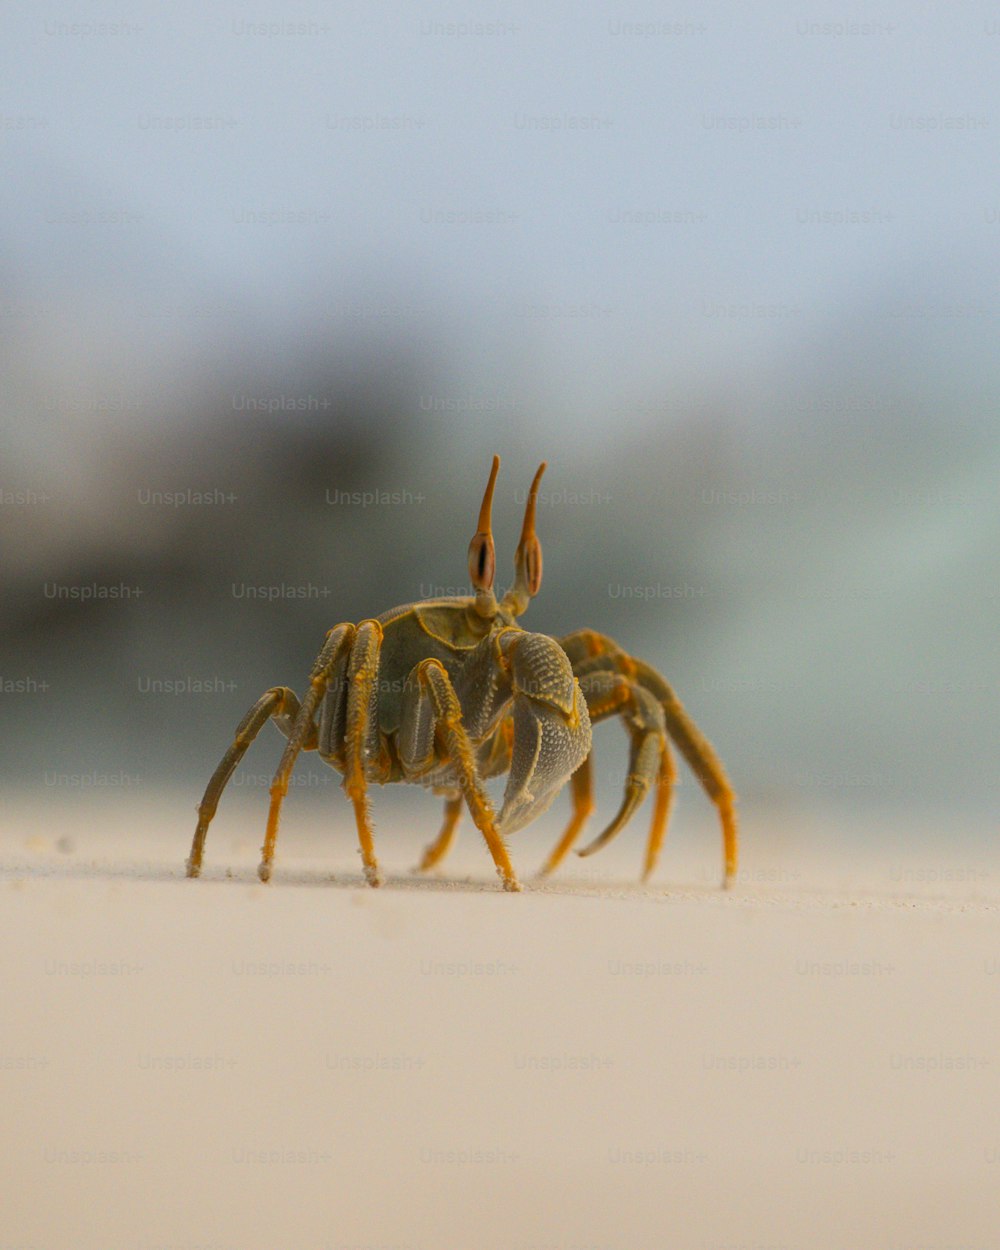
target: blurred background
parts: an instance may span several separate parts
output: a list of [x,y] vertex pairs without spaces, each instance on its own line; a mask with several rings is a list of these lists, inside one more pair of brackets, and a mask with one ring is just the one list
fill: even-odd
[[[466,585],[466,552],[492,453],[503,459],[494,517],[501,584],[508,575],[529,479],[541,458],[550,461],[539,509],[546,581],[524,624],[557,635],[587,624],[662,668],[724,759],[758,839],[806,836],[822,818],[874,837],[891,827],[994,841],[997,826],[1000,550],[996,352],[1000,269],[997,80],[1000,22],[993,7],[737,5],[505,5],[500,10],[322,3],[71,5],[8,10],[1,53],[0,530],[0,764],[7,792],[81,804],[164,791],[183,795],[184,822],[245,709],[273,683],[301,689],[328,626]],[[616,803],[626,744],[612,726],[600,730],[602,805]],[[281,742],[269,728],[237,777],[263,797]],[[318,821],[337,802],[336,777],[306,759]],[[680,819],[715,820],[686,779]],[[411,795],[430,832],[437,807]]]

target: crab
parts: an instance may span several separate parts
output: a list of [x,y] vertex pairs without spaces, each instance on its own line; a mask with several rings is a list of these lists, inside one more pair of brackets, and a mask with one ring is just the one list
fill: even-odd
[[[619,810],[602,833],[577,854],[587,856],[604,846],[623,828],[652,788],[656,795],[643,868],[644,881],[656,866],[666,831],[676,771],[668,739],[679,749],[719,812],[724,840],[725,885],[736,878],[738,848],[735,797],[720,761],[661,674],[602,634],[583,628],[558,639],[524,630],[517,621],[541,587],[542,553],[535,527],[539,483],[547,464],[539,466],[528,495],[511,588],[498,600],[493,590],[496,560],[490,515],[500,461],[495,455],[467,560],[473,595],[435,598],[400,606],[357,624],[342,622],[328,631],[301,701],[287,686],[269,688],[245,715],[201,799],[187,870],[189,878],[200,875],[207,832],[227,782],[263,726],[271,719],[288,741],[270,788],[270,806],[258,875],[265,883],[271,879],[281,808],[299,752],[313,750],[343,777],[343,787],[353,806],[365,878],[372,887],[381,884],[368,801],[370,784],[417,782],[445,798],[443,825],[419,865],[424,872],[438,865],[452,845],[464,804],[481,832],[506,891],[521,889],[504,840],[546,811],[568,780],[571,787],[572,817],[541,870],[544,876],[555,870],[573,846],[594,809],[591,723],[619,715],[630,739],[629,769]],[[484,782],[507,774],[501,811],[496,815]]]

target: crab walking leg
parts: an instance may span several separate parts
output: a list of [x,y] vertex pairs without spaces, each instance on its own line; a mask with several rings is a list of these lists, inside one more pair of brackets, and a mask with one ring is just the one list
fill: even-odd
[[473,747],[463,723],[461,706],[447,672],[439,660],[430,658],[416,666],[416,695],[404,708],[400,737],[400,752],[405,768],[414,777],[433,762],[435,738],[439,733],[474,821],[486,841],[505,890],[518,892],[521,888],[499,832],[490,801],[480,779]]
[[547,876],[557,868],[573,845],[590,816],[594,810],[592,764],[593,753],[592,750],[571,776],[572,815],[569,822],[559,841],[550,854],[540,871],[539,876]]
[[462,797],[458,796],[446,799],[442,827],[436,839],[425,850],[417,871],[427,872],[436,866],[447,854],[453,843],[462,810]]
[[270,806],[258,876],[262,882],[270,881],[282,801],[287,793],[290,776],[300,750],[315,748],[318,736],[313,716],[327,688],[332,670],[342,648],[348,644],[354,633],[354,625],[342,623],[330,630],[310,675],[310,687],[303,699],[270,789]]
[[612,711],[611,693],[624,688],[624,700],[620,706],[620,712],[631,741],[629,766],[624,793],[618,813],[598,837],[578,854],[588,856],[607,844],[626,824],[644,800],[654,782],[658,782],[662,767],[662,757],[666,742],[666,730],[662,710],[650,694],[621,676],[605,673],[586,676],[581,681],[582,688],[599,690],[603,684],[608,688],[608,712]]
[[[573,804],[571,819],[559,841],[541,870],[541,875],[547,875],[555,870],[572,847],[594,809],[591,752],[571,779]],[[619,712],[630,698],[628,684],[622,677],[610,681],[603,673],[579,679],[580,689],[586,701],[592,725]]]
[[662,746],[653,817],[651,822],[642,877],[643,882],[648,880],[654,871],[659,858],[667,828],[677,773],[671,750],[664,739]]
[[[453,846],[462,808],[462,797],[458,795],[447,797],[443,824],[435,841],[427,846],[416,872],[427,872],[437,866]],[[482,751],[477,755],[479,776],[483,780],[506,773],[511,764],[513,737],[513,723],[509,718],[502,725],[491,741],[485,757]]]
[[[208,784],[198,810],[199,817],[186,868],[188,878],[199,877],[208,827],[216,812],[222,792],[245,753],[269,719],[273,719],[285,737],[290,737],[296,720],[300,713],[300,704],[294,692],[287,687],[276,687],[267,691],[247,713],[238,726],[233,743],[227,751]],[[304,749],[313,749],[316,744],[314,731],[303,744]]]
[[378,621],[372,619],[360,622],[351,653],[348,675],[348,696],[345,740],[346,770],[343,786],[354,807],[365,878],[370,886],[377,887],[383,883],[376,858],[367,792],[366,762],[374,750],[378,749],[378,725],[371,720],[383,634],[382,627]]
[[624,674],[650,693],[662,707],[667,731],[718,811],[723,835],[725,870],[723,885],[732,886],[738,868],[738,828],[735,811],[736,797],[722,764],[711,745],[700,731],[667,681],[651,666],[630,656],[613,640],[592,630],[582,629],[561,639],[560,643],[573,663],[574,671],[582,683],[586,675],[609,670]]
[[[588,662],[601,657],[614,657],[629,658],[626,652],[610,638],[591,629],[584,628],[575,631],[559,639],[559,643],[569,658],[575,674],[587,671]],[[606,664],[602,667],[610,667]]]
[[[656,781],[656,800],[648,837],[642,880],[647,881],[657,864],[665,837],[676,779],[676,767],[669,747],[664,739],[661,743],[659,771]],[[547,876],[557,868],[572,847],[595,808],[593,796],[592,771],[593,751],[571,778],[573,806],[571,818],[561,838],[540,871],[540,875]],[[595,712],[591,711],[592,720],[596,719]]]
[[718,810],[723,834],[725,867],[724,886],[729,887],[734,883],[738,868],[738,828],[735,811],[736,797],[722,764],[711,745],[698,728],[669,684],[655,669],[641,661],[633,660],[636,680],[657,699],[663,710],[668,733],[695,774],[703,788]]

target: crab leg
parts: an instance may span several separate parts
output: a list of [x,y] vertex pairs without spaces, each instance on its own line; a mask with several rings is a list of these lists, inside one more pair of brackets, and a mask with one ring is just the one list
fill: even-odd
[[[611,690],[602,690],[595,679],[607,678],[608,674],[593,674],[580,680],[593,723],[615,714],[621,714],[637,743],[623,801],[615,818],[593,843],[578,853],[586,857],[610,841],[631,817],[652,785],[656,784],[656,800],[647,843],[643,880],[648,879],[657,863],[665,835],[676,775],[672,754],[666,740],[662,714],[647,693],[619,677]],[[551,873],[565,857],[594,809],[591,776],[593,752],[572,777],[573,810],[569,824],[542,870],[542,876]]]
[[[573,808],[570,821],[542,870],[544,876],[555,870],[572,847],[593,810],[592,751],[572,778]],[[613,715],[622,714],[631,699],[631,685],[625,678],[603,672],[588,674],[578,679],[581,691],[586,701],[591,723],[597,723]],[[628,820],[620,812],[610,832],[606,829],[601,836],[601,846]]]
[[382,625],[374,619],[360,622],[352,649],[348,671],[347,715],[345,741],[346,768],[343,786],[353,804],[366,881],[373,887],[380,886],[382,879],[375,854],[367,792],[366,763],[378,746],[378,725],[369,720],[378,676],[379,658],[383,635]]
[[732,885],[738,869],[738,827],[735,812],[736,797],[721,762],[712,746],[698,728],[669,684],[655,669],[641,661],[633,660],[636,680],[658,700],[663,710],[668,732],[718,811],[723,831],[726,887]]
[[[462,811],[462,800],[460,795],[447,795],[443,823],[436,840],[427,846],[416,871],[426,872],[437,866],[452,847]],[[480,778],[484,780],[507,772],[511,761],[513,737],[513,722],[509,719],[503,723],[490,741],[488,751],[480,750],[477,756],[477,768]]]
[[630,764],[623,798],[618,812],[606,829],[587,847],[577,853],[583,856],[590,855],[610,841],[628,821],[645,798],[651,786],[662,773],[661,761],[666,749],[666,731],[663,712],[651,695],[620,675],[607,673],[593,673],[581,679],[581,689],[597,704],[597,716],[606,716],[616,711],[622,716],[631,739]]
[[419,663],[415,670],[415,692],[405,704],[399,738],[400,757],[408,775],[415,778],[441,761],[435,755],[435,741],[438,735],[454,770],[473,819],[485,839],[505,889],[516,892],[521,888],[498,829],[490,801],[480,778],[473,746],[463,722],[460,702],[447,672],[439,660],[430,658]]
[[[735,796],[722,764],[711,745],[698,728],[666,680],[651,666],[628,655],[611,639],[592,630],[582,629],[560,640],[583,687],[587,677],[602,672],[620,673],[654,698],[661,707],[667,731],[718,810],[723,835],[725,870],[724,885],[732,885],[738,865],[738,829],[735,812]],[[666,814],[662,818],[662,826],[657,828],[662,804],[669,813],[669,785],[666,798],[661,797],[665,781],[658,782],[658,798],[648,845],[644,876],[648,876],[662,843],[666,825]]]
[[332,670],[342,648],[348,644],[354,632],[354,625],[343,623],[330,630],[310,676],[310,688],[302,701],[285,749],[270,788],[270,807],[258,875],[261,881],[266,882],[270,880],[279,822],[281,804],[287,792],[290,776],[300,750],[315,748],[318,736],[313,716],[327,688]]
[[443,823],[437,838],[425,850],[418,871],[425,872],[431,870],[445,857],[453,843],[462,811],[462,796],[446,798]]
[[648,837],[642,880],[647,881],[656,867],[665,836],[670,812],[677,773],[672,753],[664,740],[660,761],[660,768],[656,783],[657,788],[654,810]]
[[[188,877],[199,877],[208,827],[217,809],[222,792],[245,753],[269,719],[273,719],[285,737],[291,737],[294,725],[300,713],[300,704],[294,692],[286,687],[276,687],[267,691],[247,713],[238,726],[234,740],[208,783],[202,800],[197,809],[199,818],[186,867]],[[305,750],[313,749],[315,745],[315,728],[302,744]]]
[[[586,822],[594,810],[592,767],[592,751],[571,776],[572,811],[571,818],[560,840],[549,856],[538,875],[545,876],[551,874],[562,861],[575,842]],[[591,711],[592,723],[595,715]]]

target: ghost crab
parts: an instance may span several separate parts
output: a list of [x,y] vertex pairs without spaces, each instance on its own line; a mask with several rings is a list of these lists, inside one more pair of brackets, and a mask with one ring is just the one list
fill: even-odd
[[[358,624],[340,623],[328,631],[302,701],[287,687],[270,688],[247,713],[205,791],[187,866],[189,878],[200,874],[207,831],[228,780],[264,724],[271,719],[288,741],[270,789],[270,807],[258,875],[265,883],[271,876],[280,812],[299,751],[312,750],[344,776],[343,787],[353,804],[365,876],[372,887],[381,884],[367,797],[369,783],[419,782],[445,797],[444,824],[419,865],[425,872],[440,862],[452,844],[464,801],[486,842],[505,890],[521,889],[503,839],[545,812],[567,780],[571,781],[572,818],[541,872],[551,873],[569,852],[593,810],[591,723],[618,714],[632,742],[624,796],[615,818],[580,855],[591,855],[619,832],[654,785],[656,794],[642,877],[653,873],[665,834],[676,772],[668,742],[672,738],[719,811],[724,839],[725,885],[736,877],[738,840],[733,793],[720,762],[665,680],[652,667],[628,655],[607,636],[583,628],[559,640],[526,631],[516,622],[541,587],[542,553],[535,527],[538,486],[546,465],[539,467],[530,490],[515,559],[515,583],[499,601],[494,594],[495,552],[491,528],[492,502],[500,461],[495,457],[467,558],[474,595],[446,597],[401,606]],[[508,773],[501,812],[496,817],[483,782]]]

